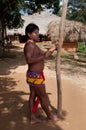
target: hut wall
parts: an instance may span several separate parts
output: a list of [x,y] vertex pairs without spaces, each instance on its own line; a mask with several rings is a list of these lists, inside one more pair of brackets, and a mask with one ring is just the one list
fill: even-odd
[[68,51],[71,52],[76,52],[78,47],[78,42],[69,42],[71,43],[66,42],[64,44],[63,42],[62,50]]

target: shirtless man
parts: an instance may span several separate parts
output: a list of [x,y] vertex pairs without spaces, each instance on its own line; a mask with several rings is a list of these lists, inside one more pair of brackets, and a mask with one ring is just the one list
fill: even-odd
[[50,111],[48,105],[46,94],[45,85],[45,80],[43,72],[44,66],[44,59],[48,57],[50,55],[57,49],[57,45],[55,45],[50,49],[46,52],[43,52],[36,44],[37,41],[39,41],[39,27],[36,25],[32,23],[28,25],[27,26],[25,32],[26,33],[27,41],[24,47],[24,53],[26,61],[28,65],[27,76],[27,81],[30,87],[30,95],[29,100],[30,116],[30,122],[33,124],[39,122],[39,120],[37,119],[32,111],[34,104],[35,99],[37,96],[40,100],[40,103],[42,107],[42,108],[46,114],[48,119],[50,120],[54,120],[54,121],[58,119],[56,116],[52,116]]

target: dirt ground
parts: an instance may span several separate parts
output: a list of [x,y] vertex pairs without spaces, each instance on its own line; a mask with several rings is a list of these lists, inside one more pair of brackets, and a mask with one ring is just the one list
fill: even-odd
[[[62,73],[62,106],[64,119],[59,121],[55,123],[51,122],[43,122],[39,124],[31,125],[29,121],[28,101],[29,93],[29,89],[27,84],[26,83],[26,75],[25,75],[27,68],[23,53],[23,48],[24,44],[18,44],[19,48],[15,49],[12,49],[10,53],[10,58],[0,58],[0,130],[39,130],[48,130],[46,129],[53,130],[86,130],[86,78],[85,67],[83,73],[78,73],[77,69],[74,68],[74,72],[73,73],[70,71],[65,71],[65,67],[67,70],[71,68],[68,64],[64,67],[62,66],[61,75]],[[49,101],[49,105],[50,109],[53,113],[56,113],[57,109],[57,94],[56,79],[55,70],[51,60],[47,60],[45,64],[45,68],[44,71],[46,79],[46,89]],[[39,104],[39,109],[38,114],[39,112],[39,118],[44,119],[45,115],[40,106]],[[84,69],[80,67],[79,70],[80,70]],[[52,68],[51,70],[51,66],[53,66]]]

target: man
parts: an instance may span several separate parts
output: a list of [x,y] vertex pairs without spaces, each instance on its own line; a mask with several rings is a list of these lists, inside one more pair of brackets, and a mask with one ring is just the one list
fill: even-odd
[[45,78],[43,73],[44,65],[44,59],[48,57],[50,55],[57,49],[57,45],[55,45],[50,49],[46,52],[43,52],[36,44],[37,41],[39,41],[39,27],[36,25],[32,23],[28,25],[27,26],[25,30],[26,35],[27,39],[27,41],[24,47],[24,53],[26,61],[28,65],[27,76],[27,81],[30,87],[30,95],[29,99],[30,115],[30,120],[31,124],[33,124],[39,122],[39,121],[35,116],[32,110],[33,110],[34,105],[35,101],[35,98],[38,97],[40,101],[40,103],[42,107],[42,108],[46,114],[49,121],[50,120],[57,120],[59,119],[55,116],[52,116],[52,115],[49,109],[46,95],[45,82]]

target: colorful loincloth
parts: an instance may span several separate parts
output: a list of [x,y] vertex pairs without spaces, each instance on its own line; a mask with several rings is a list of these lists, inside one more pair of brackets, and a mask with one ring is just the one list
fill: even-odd
[[32,86],[39,87],[44,87],[45,85],[45,78],[43,72],[37,72],[27,71],[27,76],[26,74],[27,79],[27,83]]

